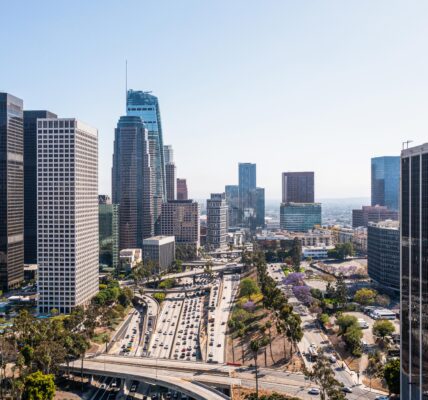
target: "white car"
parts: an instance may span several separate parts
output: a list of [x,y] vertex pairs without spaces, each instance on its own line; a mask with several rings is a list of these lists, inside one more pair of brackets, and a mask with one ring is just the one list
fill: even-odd
[[317,388],[310,388],[308,392],[308,394],[314,395],[318,395],[320,394],[320,390]]

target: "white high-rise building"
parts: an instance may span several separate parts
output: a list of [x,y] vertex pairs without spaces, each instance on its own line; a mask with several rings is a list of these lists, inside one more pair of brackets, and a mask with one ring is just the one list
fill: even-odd
[[47,313],[56,308],[61,313],[69,313],[75,306],[87,304],[98,291],[98,134],[97,130],[73,118],[48,119],[39,119],[37,123],[38,143],[37,175],[38,223],[38,287],[39,293],[38,308],[40,313]]
[[225,193],[213,193],[207,201],[207,245],[210,250],[225,248],[227,245],[227,228],[228,208]]
[[173,149],[172,145],[164,145],[164,161],[166,166],[169,163],[174,163]]

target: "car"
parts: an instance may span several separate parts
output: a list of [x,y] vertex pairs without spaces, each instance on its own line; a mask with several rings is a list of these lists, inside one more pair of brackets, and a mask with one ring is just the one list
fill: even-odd
[[375,397],[375,400],[389,400],[389,397],[384,395],[380,395],[380,396]]
[[219,343],[218,342],[217,347],[221,347],[221,343]]
[[329,357],[329,361],[332,363],[336,363],[337,361],[336,357],[334,355],[330,355]]
[[346,386],[345,385],[342,389],[343,392],[348,393],[352,393],[353,391],[350,387]]
[[130,389],[130,392],[136,392],[137,387],[136,384],[133,384]]
[[317,388],[310,388],[308,392],[308,394],[314,395],[318,395],[320,394],[320,390]]

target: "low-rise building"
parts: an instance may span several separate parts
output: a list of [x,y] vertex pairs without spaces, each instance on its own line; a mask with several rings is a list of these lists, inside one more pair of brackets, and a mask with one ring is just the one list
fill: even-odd
[[352,210],[352,227],[355,228],[363,226],[363,227],[367,227],[370,222],[377,222],[387,220],[398,220],[398,211],[389,209],[384,206],[375,205],[377,206],[364,206],[360,209],[356,209]]
[[142,250],[138,248],[134,249],[124,249],[120,251],[120,257],[119,255],[120,263],[120,270],[122,271],[129,272],[134,268],[142,261]]
[[310,257],[314,259],[323,259],[328,258],[328,251],[334,249],[334,246],[304,246],[306,247],[302,247],[302,255],[305,259],[306,258]]
[[156,266],[158,270],[158,273],[167,271],[168,269],[173,263],[175,259],[175,240],[174,236],[155,236],[143,240],[143,258],[145,263],[149,262],[153,262]]

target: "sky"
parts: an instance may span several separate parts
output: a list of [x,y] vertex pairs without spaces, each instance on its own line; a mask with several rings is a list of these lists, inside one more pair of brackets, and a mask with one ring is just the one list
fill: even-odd
[[370,193],[370,157],[386,155],[399,155],[403,141],[413,140],[415,145],[428,142],[428,1],[364,0],[264,0],[165,0],[157,1],[135,0],[62,1],[44,0],[39,2],[21,1],[3,2],[1,9],[0,91],[6,91],[23,99],[25,109],[48,109],[63,117],[76,117],[99,129],[99,193],[111,193],[111,169],[114,129],[119,117],[125,113],[125,60],[128,60],[128,87],[137,90],[150,90],[159,97],[165,144],[173,144],[178,177],[187,178],[190,197],[206,198],[209,193],[224,191],[224,184],[237,184],[238,162],[257,162],[257,185],[266,188],[266,199],[281,199],[281,171],[315,170],[316,198],[368,197]]

